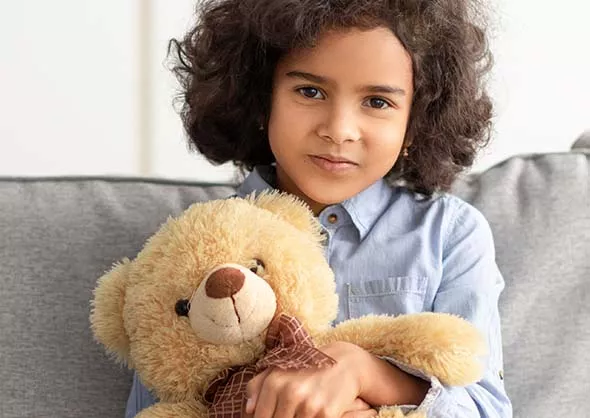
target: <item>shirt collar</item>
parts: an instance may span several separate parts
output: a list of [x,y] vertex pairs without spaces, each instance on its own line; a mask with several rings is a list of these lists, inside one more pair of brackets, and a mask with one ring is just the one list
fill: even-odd
[[[380,179],[367,188],[350,198],[339,204],[343,207],[350,217],[352,222],[359,232],[361,240],[366,236],[383,212],[390,206],[395,189],[388,185],[384,179]],[[239,197],[244,197],[254,192],[260,192],[266,190],[274,189],[276,183],[274,166],[256,166],[253,171],[249,174],[238,188],[236,192]]]
[[238,196],[243,198],[252,193],[261,191],[274,189],[276,184],[274,166],[256,166],[252,172],[248,174],[244,180],[235,191]]
[[386,209],[390,206],[395,189],[388,184],[384,179],[380,179],[357,194],[341,203],[359,232],[362,241]]

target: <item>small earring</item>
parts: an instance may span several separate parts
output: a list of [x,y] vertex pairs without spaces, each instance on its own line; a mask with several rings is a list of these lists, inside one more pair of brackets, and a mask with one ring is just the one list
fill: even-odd
[[407,158],[409,154],[408,153],[408,149],[406,148],[404,148],[403,153],[403,157],[406,158]]
[[263,124],[260,124],[259,127],[259,131],[264,131],[264,127]]

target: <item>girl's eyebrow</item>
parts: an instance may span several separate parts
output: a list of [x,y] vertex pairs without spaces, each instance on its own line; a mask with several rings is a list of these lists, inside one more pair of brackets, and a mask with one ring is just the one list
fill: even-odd
[[[359,90],[372,93],[381,93],[397,95],[403,96],[407,93],[403,89],[398,87],[387,85],[368,85],[363,87]],[[285,74],[289,77],[305,79],[305,80],[320,84],[333,84],[328,78],[310,73],[306,72],[298,71],[291,71]]]
[[306,80],[320,84],[328,84],[329,80],[327,78],[317,75],[312,74],[307,72],[295,71],[291,71],[286,74],[289,77],[306,79]]

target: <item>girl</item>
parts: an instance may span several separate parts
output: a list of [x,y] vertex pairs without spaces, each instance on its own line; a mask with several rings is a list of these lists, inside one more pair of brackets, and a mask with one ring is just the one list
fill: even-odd
[[[198,5],[199,21],[181,42],[173,42],[177,52],[175,72],[184,88],[182,118],[192,146],[216,164],[230,161],[251,172],[237,190],[240,196],[274,187],[302,198],[318,217],[326,235],[326,256],[336,275],[340,301],[338,321],[370,313],[395,315],[423,311],[448,312],[464,317],[477,326],[486,337],[489,348],[485,375],[480,382],[465,388],[444,387],[435,379],[401,367],[392,359],[376,357],[351,344],[336,344],[320,348],[338,361],[331,369],[299,371],[266,370],[248,384],[248,401],[243,414],[257,418],[371,417],[379,405],[397,405],[427,411],[429,417],[512,417],[511,406],[502,382],[502,353],[498,299],[504,283],[496,265],[492,235],[482,215],[471,206],[446,193],[456,175],[472,164],[476,151],[488,141],[492,105],[483,87],[483,77],[489,67],[490,55],[476,6],[465,0],[215,0]],[[136,378],[128,404],[128,418],[155,401]]]

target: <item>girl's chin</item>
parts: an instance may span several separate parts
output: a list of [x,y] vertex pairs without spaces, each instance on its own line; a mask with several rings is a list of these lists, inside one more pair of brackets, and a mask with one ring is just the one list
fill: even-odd
[[305,193],[306,200],[314,203],[318,206],[324,207],[340,203],[358,194],[363,189],[359,189],[351,187],[346,187],[340,182],[334,182],[335,184],[330,185],[324,183],[320,185],[311,185],[302,188],[309,190],[309,193]]

